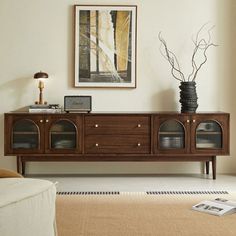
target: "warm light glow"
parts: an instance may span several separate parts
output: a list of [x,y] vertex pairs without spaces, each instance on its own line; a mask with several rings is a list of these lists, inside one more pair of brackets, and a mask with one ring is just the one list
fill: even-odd
[[39,81],[45,82],[47,79],[45,78],[38,78]]

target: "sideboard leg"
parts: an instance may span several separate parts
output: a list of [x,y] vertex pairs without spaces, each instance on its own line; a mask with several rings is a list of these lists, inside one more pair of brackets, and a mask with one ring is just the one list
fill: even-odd
[[216,156],[213,156],[212,159],[212,167],[213,179],[216,179]]
[[206,164],[206,174],[209,175],[209,161],[207,161]]
[[21,156],[17,156],[17,171],[20,175],[21,171]]
[[24,177],[25,173],[25,161],[22,161],[22,174]]

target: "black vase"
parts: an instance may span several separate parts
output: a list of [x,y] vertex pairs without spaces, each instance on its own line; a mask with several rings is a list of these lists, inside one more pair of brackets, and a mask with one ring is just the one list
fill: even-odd
[[197,102],[198,96],[197,98],[196,87],[196,83],[194,82],[181,82],[181,85],[179,86],[180,90],[180,98],[179,102],[181,103],[181,112],[184,113],[195,113],[198,106]]

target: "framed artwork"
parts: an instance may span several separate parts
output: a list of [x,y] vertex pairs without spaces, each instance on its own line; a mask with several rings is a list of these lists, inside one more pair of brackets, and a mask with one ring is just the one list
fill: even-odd
[[122,6],[88,5],[74,5],[75,15],[75,87],[115,87],[136,88],[136,36],[137,6],[130,5]]

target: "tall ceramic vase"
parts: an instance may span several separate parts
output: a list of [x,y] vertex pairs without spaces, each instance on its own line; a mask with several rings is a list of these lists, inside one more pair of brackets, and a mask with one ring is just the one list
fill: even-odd
[[197,102],[198,96],[197,98],[196,87],[196,83],[191,81],[192,82],[181,82],[181,85],[179,86],[180,90],[180,98],[179,102],[181,103],[181,112],[184,113],[195,113],[198,106]]

